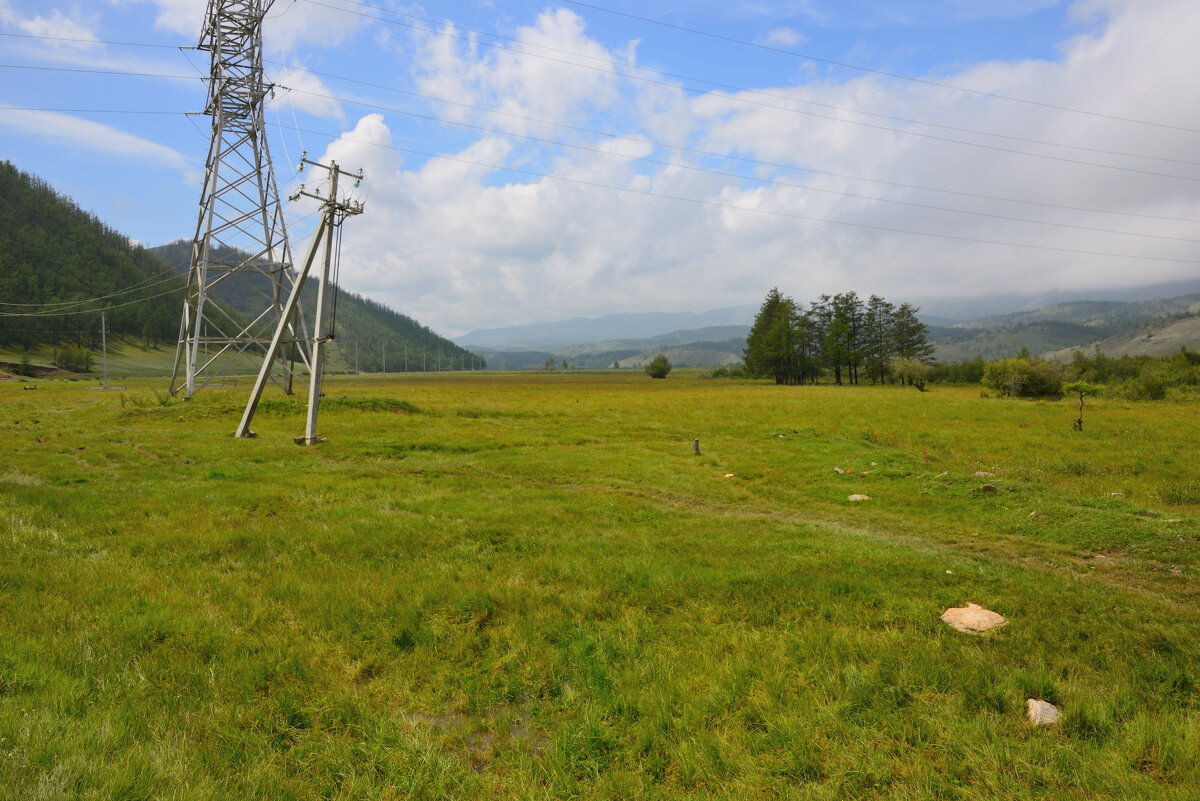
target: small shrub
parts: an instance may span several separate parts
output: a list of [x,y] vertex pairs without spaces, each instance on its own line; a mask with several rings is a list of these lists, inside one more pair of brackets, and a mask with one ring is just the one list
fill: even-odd
[[70,372],[90,372],[93,366],[94,358],[90,352],[77,348],[65,347],[55,350],[53,363],[63,369]]
[[984,385],[1002,394],[1012,397],[1048,397],[1057,398],[1062,396],[1062,366],[1058,363],[1037,359],[1017,357],[995,361],[985,366],[982,381]]
[[21,358],[19,365],[15,368],[14,372],[18,375],[26,377],[34,377],[35,371],[28,354],[24,354]]
[[1185,504],[1200,505],[1200,481],[1192,481],[1190,482],[1159,485],[1154,489],[1164,503],[1172,506]]
[[645,365],[645,371],[651,378],[665,378],[673,368],[665,354],[660,353]]
[[1166,371],[1152,367],[1148,367],[1140,372],[1136,377],[1126,384],[1126,396],[1132,400],[1165,400],[1170,381]]
[[931,366],[917,359],[905,358],[899,358],[892,361],[890,368],[892,373],[902,383],[916,388],[923,393],[931,370]]

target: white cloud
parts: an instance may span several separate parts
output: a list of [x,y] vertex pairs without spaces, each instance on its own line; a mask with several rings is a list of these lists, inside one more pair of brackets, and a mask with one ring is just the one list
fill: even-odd
[[343,120],[344,116],[341,106],[332,90],[327,87],[319,77],[306,70],[299,68],[284,68],[272,75],[271,79],[277,86],[275,98],[267,102],[272,106],[286,105],[321,118]]
[[765,43],[772,46],[781,47],[792,47],[807,41],[807,37],[798,31],[789,27],[784,26],[771,29],[766,35],[765,39]]
[[155,19],[155,26],[161,29],[183,35],[193,40],[199,37],[207,6],[207,0],[135,0],[142,3],[150,2],[157,7],[158,12]]
[[[80,39],[92,41],[96,39],[91,27],[80,20],[64,15],[59,9],[53,9],[49,16],[22,17],[7,7],[0,7],[0,20],[6,25],[14,27],[32,36],[47,37],[51,39]],[[53,42],[51,46],[69,47],[81,45],[83,43]]]
[[[329,152],[350,167],[366,166],[371,194],[366,214],[347,223],[343,276],[349,284],[447,332],[612,311],[700,309],[758,301],[769,286],[779,285],[800,298],[849,289],[896,298],[1144,283],[1193,275],[1196,265],[1065,252],[1074,250],[1200,260],[1197,244],[1003,220],[999,216],[1196,239],[1190,224],[995,201],[905,187],[909,185],[1117,212],[1200,218],[1200,184],[952,144],[944,139],[978,139],[1006,148],[1200,177],[1197,166],[1118,157],[896,122],[895,128],[930,133],[943,139],[922,138],[765,107],[789,102],[746,95],[755,105],[718,93],[692,99],[669,87],[647,85],[430,35],[421,40],[421,90],[461,102],[500,107],[528,116],[603,128],[632,137],[623,141],[574,133],[569,140],[602,152],[546,147],[531,169],[546,177],[498,172],[532,147],[520,139],[483,135],[449,158],[405,165],[390,147],[391,133],[384,118],[371,114]],[[1054,106],[1080,108],[1200,129],[1200,58],[1191,43],[1200,35],[1200,5],[1165,0],[1127,4],[1106,0],[1104,24],[1092,34],[1064,42],[1061,60],[980,64],[937,80],[1048,104],[1039,106],[872,76],[838,84],[823,82],[763,89],[786,97],[1053,142],[1194,160],[1194,134],[1070,113]],[[577,16],[547,11],[519,36],[590,54],[599,64],[619,57],[588,38]],[[656,146],[654,142],[676,143],[798,169],[722,161]],[[770,186],[688,170],[693,163],[780,181]],[[880,201],[873,197],[998,215],[973,216]],[[518,129],[563,139],[565,132],[528,122]],[[890,124],[845,111],[817,110],[823,115]],[[808,167],[870,181],[803,172]],[[809,191],[804,186],[851,193],[868,198]],[[672,163],[669,167],[635,160],[646,155]],[[1031,245],[1008,248],[988,241]]]
[[[535,25],[520,28],[515,35],[524,50],[492,49],[474,40],[465,44],[454,27],[445,26],[440,34],[418,34],[419,52],[413,62],[418,65],[417,84],[421,92],[456,103],[487,106],[527,120],[522,121],[512,116],[496,118],[512,130],[524,133],[545,128],[535,120],[578,121],[620,101],[613,69],[618,57],[585,35],[583,19],[569,10],[542,11]],[[470,116],[461,106],[451,106],[446,112],[448,116],[463,120]],[[564,63],[569,61],[584,65],[576,68]],[[633,52],[632,46],[624,53],[628,58]]]
[[0,125],[34,136],[53,139],[69,144],[80,150],[118,156],[153,163],[180,170],[186,175],[190,174],[191,166],[187,158],[174,149],[106,125],[66,114],[38,111],[6,110],[0,116]]

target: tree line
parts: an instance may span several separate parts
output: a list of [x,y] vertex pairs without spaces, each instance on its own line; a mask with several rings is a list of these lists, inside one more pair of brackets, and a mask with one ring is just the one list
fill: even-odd
[[744,373],[751,377],[773,377],[777,384],[795,385],[815,383],[824,375],[837,384],[857,384],[865,379],[874,384],[893,379],[902,380],[922,388],[935,348],[928,341],[928,327],[917,318],[918,308],[908,303],[896,305],[877,295],[871,295],[865,302],[854,292],[822,295],[805,309],[774,287],[766,296],[749,334],[744,352]]
[[[176,277],[150,253],[58,193],[45,182],[16,168],[10,161],[0,162],[0,300],[0,345],[15,346],[27,350],[40,344],[68,342],[83,347],[99,347],[101,308],[108,308],[105,323],[109,333],[151,340],[175,340],[183,291],[183,277]],[[86,303],[92,298],[105,298],[97,303]]]

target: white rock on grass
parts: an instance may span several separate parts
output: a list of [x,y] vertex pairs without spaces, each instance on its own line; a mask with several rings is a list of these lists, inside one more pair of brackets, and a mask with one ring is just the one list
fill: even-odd
[[1057,722],[1061,714],[1061,710],[1054,705],[1038,699],[1029,698],[1026,703],[1027,718],[1035,725],[1051,725]]
[[966,633],[982,633],[1002,627],[1008,622],[1004,617],[993,611],[985,609],[976,604],[969,603],[964,607],[946,609],[940,619],[957,630]]
[[848,500],[852,502],[857,502],[866,501],[870,500],[870,496],[863,494],[853,494],[848,496]]

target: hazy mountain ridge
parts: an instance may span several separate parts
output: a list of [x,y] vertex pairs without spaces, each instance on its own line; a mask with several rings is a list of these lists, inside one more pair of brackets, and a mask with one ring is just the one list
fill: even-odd
[[736,306],[702,312],[624,313],[524,325],[504,328],[480,329],[453,339],[461,345],[482,348],[561,350],[573,345],[593,345],[597,343],[649,339],[684,330],[699,330],[713,327],[744,326],[747,330],[757,311],[758,306]]
[[[1100,300],[1075,300],[1038,308],[929,327],[929,341],[937,347],[937,361],[945,362],[983,358],[987,360],[1014,356],[1024,348],[1033,353],[1067,354],[1101,341],[1101,349],[1115,356],[1122,352],[1140,353],[1138,341],[1149,347],[1153,339],[1120,339],[1148,326],[1162,328],[1173,319],[1200,314],[1200,292],[1175,297],[1128,301]],[[526,369],[543,366],[549,357],[558,367],[565,358],[570,366],[584,368],[639,367],[658,353],[665,353],[677,367],[713,367],[738,363],[742,359],[749,323],[681,329],[643,338],[623,338],[526,348],[514,343],[496,348],[478,347],[496,369]],[[486,335],[494,340],[517,339],[536,327],[538,336],[553,339],[583,320],[596,330],[605,330],[628,319],[628,314],[506,329],[490,329]],[[647,326],[677,318],[677,315],[636,315]],[[1182,338],[1183,346],[1200,348],[1200,339]],[[750,307],[730,307],[717,313],[744,312]],[[1178,347],[1179,335],[1166,338]],[[1178,331],[1191,331],[1185,326]]]

